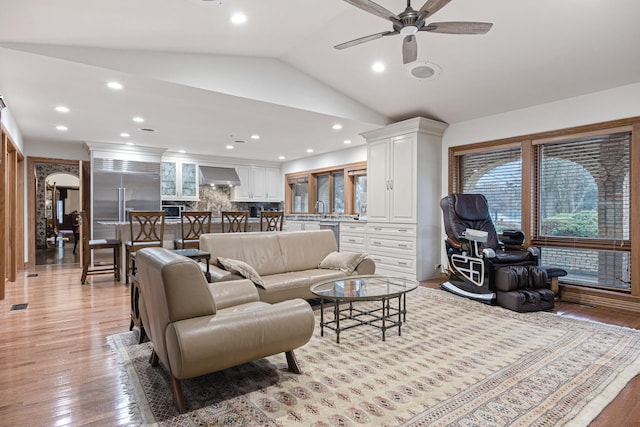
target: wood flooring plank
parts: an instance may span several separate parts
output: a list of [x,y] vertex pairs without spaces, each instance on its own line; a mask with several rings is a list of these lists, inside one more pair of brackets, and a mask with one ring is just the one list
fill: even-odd
[[[86,285],[79,285],[80,269],[77,265],[67,266],[44,266],[36,268],[37,278],[27,278],[25,273],[19,274],[16,282],[7,284],[5,299],[0,301],[0,367],[3,373],[0,377],[0,426],[33,426],[44,425],[77,426],[132,425],[135,414],[130,413],[131,398],[124,390],[117,360],[106,340],[107,336],[129,330],[129,287],[111,280],[106,276],[90,277]],[[640,393],[640,377],[636,377],[600,415],[591,425],[592,427],[627,426],[640,426],[640,404],[637,397]],[[640,330],[640,316],[630,312],[558,302],[555,312],[559,315],[608,323]],[[27,310],[10,312],[11,304],[29,303]],[[437,288],[438,282],[424,282],[425,286]]]

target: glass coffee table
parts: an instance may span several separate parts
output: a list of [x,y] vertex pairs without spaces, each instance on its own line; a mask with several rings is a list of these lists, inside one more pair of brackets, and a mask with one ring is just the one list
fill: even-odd
[[[406,294],[418,287],[418,281],[397,277],[377,275],[368,275],[366,276],[353,276],[336,280],[334,279],[321,282],[311,286],[310,291],[320,299],[320,318],[321,336],[324,336],[324,327],[335,330],[336,334],[336,342],[339,343],[341,331],[358,326],[367,325],[379,328],[382,332],[382,340],[386,341],[386,330],[398,326],[398,335],[401,336],[401,325],[406,319]],[[325,322],[324,309],[325,301],[329,301],[333,309],[333,319]],[[379,301],[380,305],[374,308],[364,309],[354,302]],[[394,305],[397,298],[397,307]],[[393,308],[390,302],[394,301]]]

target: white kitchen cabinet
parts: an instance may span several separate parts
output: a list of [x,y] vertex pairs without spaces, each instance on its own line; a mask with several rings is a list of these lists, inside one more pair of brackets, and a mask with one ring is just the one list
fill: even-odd
[[161,196],[162,200],[198,200],[199,196],[198,167],[196,163],[189,162],[169,161],[161,162]]
[[284,198],[284,182],[279,168],[265,167],[266,187],[266,200],[270,202],[281,202]]
[[240,165],[235,168],[240,179],[241,185],[233,188],[232,195],[232,201],[253,202],[266,202],[270,201],[277,202],[281,201],[283,192],[279,168]]
[[340,243],[339,247],[341,251],[362,252],[366,252],[366,223],[358,221],[348,222],[340,222]]
[[294,220],[285,220],[283,227],[283,231],[299,231],[318,230],[320,229],[320,225],[319,221],[308,221],[302,220],[298,221]]
[[415,134],[409,134],[385,139],[371,143],[368,147],[367,154],[367,178],[368,184],[367,219],[371,221],[394,222],[416,222],[416,206],[417,154],[417,139]]

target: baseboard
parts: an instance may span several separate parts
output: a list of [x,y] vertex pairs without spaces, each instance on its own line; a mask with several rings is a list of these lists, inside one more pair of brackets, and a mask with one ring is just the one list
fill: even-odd
[[640,313],[640,297],[630,295],[617,292],[598,289],[593,289],[570,285],[561,284],[559,293],[560,301],[567,302],[590,305],[598,307],[605,307],[617,310],[625,310]]

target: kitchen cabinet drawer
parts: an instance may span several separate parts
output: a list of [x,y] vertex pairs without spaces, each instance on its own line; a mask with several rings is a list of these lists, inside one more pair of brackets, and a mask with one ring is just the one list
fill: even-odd
[[415,257],[406,257],[408,258],[390,256],[379,253],[375,253],[370,250],[369,255],[374,261],[376,265],[376,274],[380,274],[378,270],[388,270],[401,272],[414,275],[412,276],[415,281]]
[[399,239],[383,238],[377,236],[367,235],[367,246],[370,251],[376,250],[387,251],[399,254],[414,255],[416,250],[415,245],[415,239],[407,239],[403,240]]
[[372,236],[378,235],[401,236],[416,237],[416,224],[394,224],[372,223],[367,223],[367,233]]
[[340,245],[342,249],[345,246],[352,246],[359,247],[364,250],[365,246],[365,238],[363,234],[343,234],[341,231],[340,238]]
[[341,222],[340,225],[340,233],[357,233],[361,235],[365,234],[366,228],[366,223],[359,223],[355,221],[353,222],[347,222],[349,223]]

